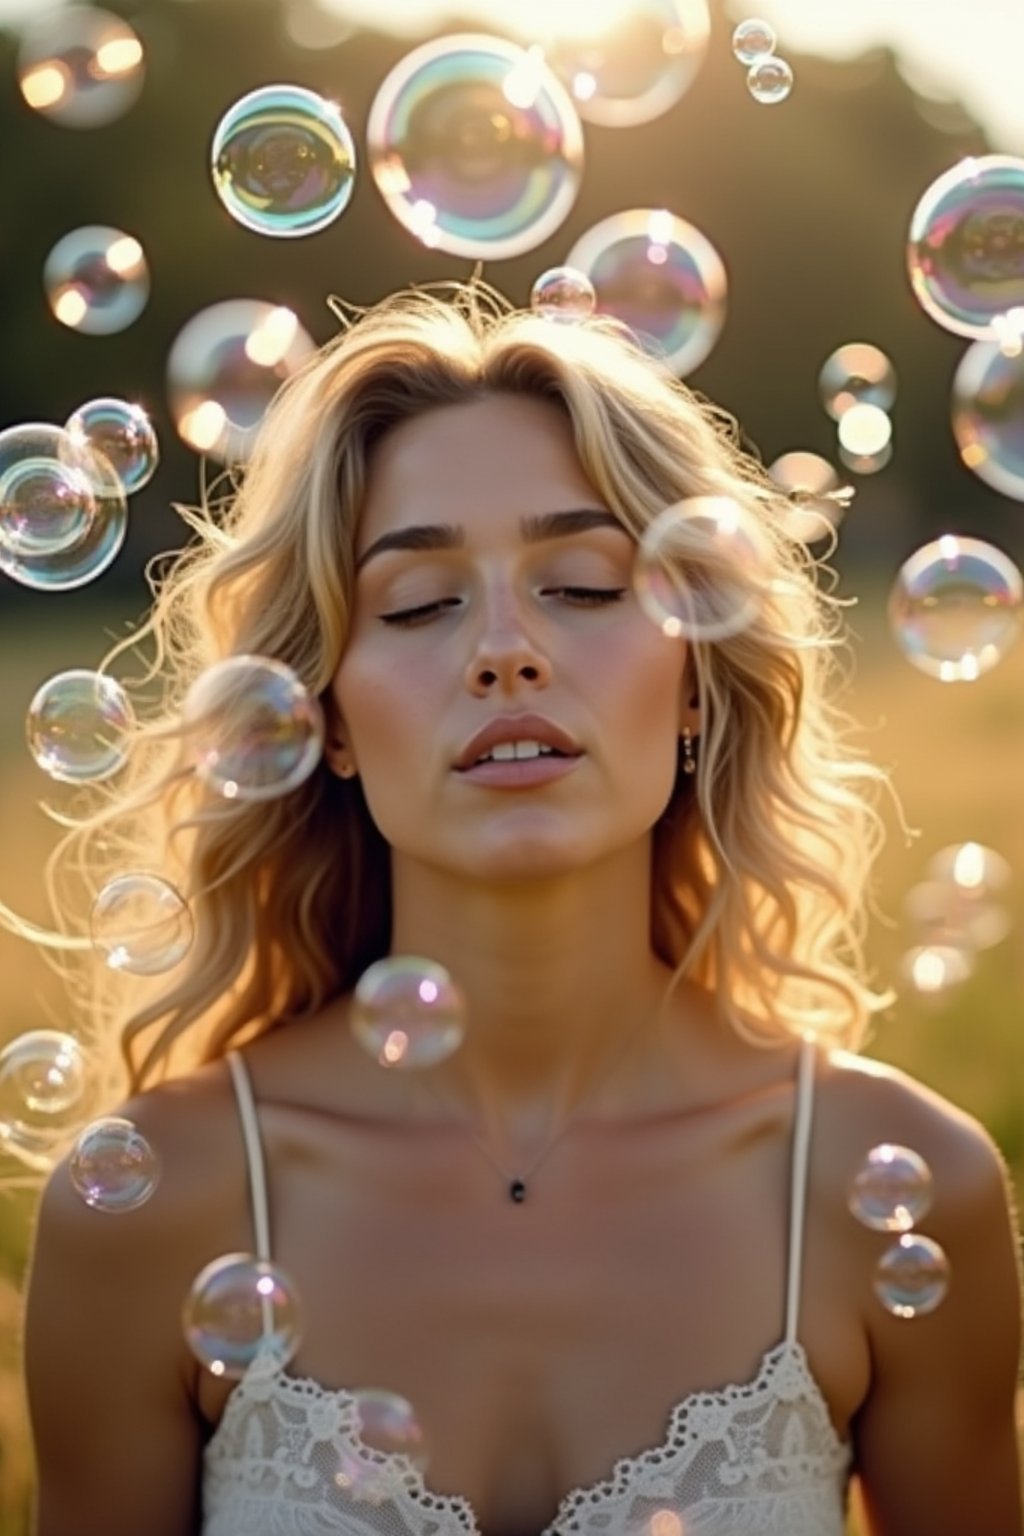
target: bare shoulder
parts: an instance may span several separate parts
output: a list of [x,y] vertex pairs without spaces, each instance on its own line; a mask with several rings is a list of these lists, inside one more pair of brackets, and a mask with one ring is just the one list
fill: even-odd
[[[870,1385],[853,1423],[859,1481],[876,1536],[940,1536],[969,1528],[1010,1536],[1020,1533],[1019,1474],[1015,1414],[1021,1335],[1020,1237],[1005,1162],[991,1136],[976,1119],[906,1074],[871,1060],[836,1052],[820,1061],[814,1160],[817,1208],[852,1288],[850,1293],[870,1346]],[[849,1182],[869,1149],[885,1141],[910,1147],[925,1159],[933,1175],[934,1201],[917,1228],[941,1247],[948,1262],[948,1282],[935,1305],[907,1317],[887,1309],[874,1287],[877,1264],[896,1234],[868,1230],[850,1216],[845,1204]]]
[[886,1142],[910,1147],[926,1160],[934,1176],[935,1194],[932,1223],[944,1226],[971,1225],[987,1212],[1010,1209],[1012,1202],[1005,1160],[987,1129],[973,1116],[902,1071],[872,1059],[837,1050],[821,1057],[816,1093],[822,1174],[846,1184],[870,1148]]
[[143,1348],[156,1349],[181,1364],[180,1308],[191,1280],[204,1263],[221,1253],[251,1246],[248,1223],[247,1170],[228,1071],[220,1062],[127,1100],[110,1112],[131,1121],[151,1144],[159,1171],[153,1194],[146,1202],[130,1212],[114,1213],[90,1208],[74,1188],[66,1156],[50,1174],[39,1206],[29,1284],[29,1328],[34,1310],[45,1315],[66,1300],[119,1318],[122,1335],[135,1321]]
[[181,1309],[197,1271],[219,1254],[252,1246],[247,1224],[246,1169],[226,1069],[220,1064],[132,1099],[117,1109],[146,1136],[160,1160],[160,1176],[151,1198],[134,1210],[117,1213],[91,1208],[80,1198],[71,1181],[67,1158],[53,1170],[42,1197],[29,1273],[24,1332],[25,1375],[37,1471],[37,1529],[41,1535],[111,1536],[144,1530],[151,1536],[183,1536],[196,1528],[205,1427],[198,1400],[199,1366],[186,1349]]

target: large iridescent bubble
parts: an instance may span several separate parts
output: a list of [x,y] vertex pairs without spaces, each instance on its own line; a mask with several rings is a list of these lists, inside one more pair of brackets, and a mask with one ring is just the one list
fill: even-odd
[[26,424],[0,433],[0,569],[19,584],[42,590],[66,590],[87,584],[101,574],[120,552],[127,530],[127,505],[120,477],[105,454],[65,430],[43,424]]
[[121,17],[99,8],[82,4],[62,7],[40,4],[41,15],[26,24],[21,32],[17,61],[18,83],[26,103],[46,118],[67,128],[93,128],[115,120],[130,108],[140,93],[144,74],[144,51],[136,32]]
[[599,6],[578,7],[576,22],[566,23],[543,40],[545,58],[571,91],[581,116],[589,121],[616,128],[647,122],[669,110],[686,93],[705,59],[710,33],[710,18],[706,0],[637,0],[630,4],[617,7],[609,17]]
[[118,488],[111,464],[62,429],[47,423],[23,423],[0,430],[0,548],[13,560],[25,556],[53,555],[75,546],[87,535],[99,512],[99,500],[104,494],[117,495]]
[[948,533],[914,552],[900,569],[889,599],[889,619],[898,645],[909,661],[928,675],[945,682],[973,681],[996,666],[1016,641],[1020,633],[1024,587],[1020,571],[1002,551],[985,541]]
[[1024,502],[1024,352],[1011,356],[994,343],[978,341],[968,347],[955,373],[952,395],[952,424],[961,459],[977,476],[1001,493]]
[[189,689],[183,711],[190,756],[198,777],[227,800],[266,801],[287,794],[307,779],[321,760],[325,724],[321,707],[290,668],[270,658],[245,654],[230,657],[204,670]]
[[54,780],[75,784],[104,781],[118,771],[126,761],[134,718],[128,696],[116,679],[106,674],[86,669],[72,669],[52,676],[38,688],[31,701],[26,715],[26,734],[30,752],[40,768]]
[[1024,316],[1024,159],[1005,154],[966,158],[937,179],[920,198],[911,219],[907,255],[911,285],[920,305],[933,320],[953,333],[977,339],[998,341],[1006,339],[1009,312],[1019,310]]
[[317,349],[291,309],[258,300],[238,299],[219,302],[197,313],[183,327],[172,344],[167,363],[168,396],[175,425],[183,441],[194,450],[225,461],[244,461],[250,453],[257,428],[279,387]]
[[337,104],[306,88],[289,84],[277,84],[257,88],[236,101],[217,125],[211,149],[211,173],[216,193],[232,217],[245,227],[264,235],[294,237],[318,232],[338,217],[348,204],[354,187],[356,154],[352,137]]
[[715,247],[696,227],[664,209],[632,209],[601,220],[578,239],[566,258],[566,264],[585,272],[595,287],[599,312],[612,314],[629,326],[655,355],[660,356],[679,376],[686,376],[710,354],[726,320],[727,271]]
[[201,1364],[215,1376],[239,1380],[258,1359],[270,1368],[284,1367],[298,1351],[304,1329],[303,1308],[294,1280],[276,1263],[236,1251],[211,1260],[195,1277],[185,1301],[182,1314],[185,1342]]
[[89,225],[74,229],[54,244],[44,263],[43,283],[54,317],[71,329],[93,335],[112,335],[125,329],[137,319],[148,301],[150,286],[148,268],[143,248],[135,237],[119,229],[103,225]]
[[576,200],[583,159],[583,132],[572,98],[545,63],[539,47],[525,50],[499,38],[465,34],[434,40],[411,52],[384,78],[371,107],[366,133],[372,175],[392,214],[425,244],[463,257],[509,258],[536,247],[560,226]]

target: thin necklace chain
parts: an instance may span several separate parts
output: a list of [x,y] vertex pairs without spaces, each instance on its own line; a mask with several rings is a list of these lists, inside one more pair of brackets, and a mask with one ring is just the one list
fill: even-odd
[[581,1105],[590,1100],[598,1088],[605,1085],[624,1060],[632,1047],[637,1044],[649,1024],[660,1015],[668,1000],[666,994],[660,1001],[653,1014],[647,1014],[636,1031],[628,1035],[620,1051],[614,1054],[610,1064],[587,1088],[563,1126],[541,1150],[521,1174],[515,1176],[497,1160],[488,1145],[461,1116],[454,1113],[425,1077],[421,1079],[422,1084],[446,1113],[451,1121],[470,1137],[491,1165],[501,1174],[507,1185],[510,1201],[521,1204],[526,1198],[527,1182],[542,1162],[567,1133],[574,1123]]

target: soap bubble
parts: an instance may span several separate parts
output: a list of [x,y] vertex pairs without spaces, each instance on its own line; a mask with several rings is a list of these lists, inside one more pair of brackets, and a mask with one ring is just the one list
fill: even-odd
[[135,721],[129,700],[120,684],[109,675],[86,669],[74,669],[56,674],[39,687],[30,702],[26,719],[26,732],[30,753],[39,767],[53,779],[73,784],[105,780],[120,769],[127,757],[129,736]]
[[92,6],[74,5],[51,10],[21,27],[17,61],[19,87],[27,104],[46,118],[67,128],[92,128],[111,122],[125,113],[137,99],[144,79],[144,52],[137,34],[121,17]]
[[192,742],[192,758],[197,776],[225,798],[246,801],[272,800],[292,791],[307,779],[321,759],[324,730],[322,710],[290,667],[269,658],[239,654],[205,669],[189,690],[182,714]]
[[793,70],[786,60],[773,55],[759,60],[752,65],[747,75],[747,88],[749,93],[758,104],[771,105],[785,101],[791,93],[794,81]]
[[220,302],[198,312],[181,328],[169,352],[167,371],[169,401],[175,425],[183,441],[196,451],[233,463],[248,458],[260,422],[280,386],[316,351],[314,343],[291,309],[256,300],[238,299]]
[[889,1312],[900,1318],[911,1319],[925,1315],[935,1310],[945,1298],[948,1290],[950,1269],[947,1257],[940,1245],[922,1234],[906,1232],[882,1256],[875,1271],[874,1284],[875,1294]]
[[44,265],[43,282],[52,313],[63,324],[88,335],[110,335],[124,330],[136,320],[147,304],[150,287],[148,268],[141,244],[132,236],[111,226],[91,225],[78,228],[59,239],[49,252]]
[[907,1232],[926,1215],[933,1202],[933,1180],[928,1164],[915,1150],[884,1142],[872,1148],[851,1184],[848,1194],[848,1204],[853,1215],[863,1224],[873,1230]]
[[834,420],[840,420],[851,407],[864,404],[878,409],[884,414],[890,411],[896,399],[896,374],[890,359],[876,346],[866,343],[848,343],[835,350],[825,361],[819,375],[819,388],[826,411]]
[[937,944],[914,946],[903,955],[900,967],[902,975],[919,995],[928,997],[943,994],[967,980],[973,972],[974,962],[971,954],[952,946]]
[[725,321],[727,280],[725,268],[717,251],[699,230],[665,210],[636,209],[606,217],[586,231],[573,246],[566,263],[586,274],[596,290],[599,311],[615,316],[637,334],[639,339],[681,377],[691,373],[712,351]]
[[497,259],[512,257],[537,247],[561,225],[576,200],[583,161],[583,132],[573,101],[535,47],[526,51],[499,38],[459,34],[426,43],[403,58],[385,78],[371,106],[367,130],[371,173],[393,215],[425,244],[456,255]]
[[187,952],[193,940],[193,921],[187,904],[173,885],[160,877],[142,872],[131,872],[114,877],[103,886],[92,907],[90,921],[92,944],[111,969],[143,976],[161,974],[173,968]]
[[381,1390],[361,1389],[354,1394],[359,1438],[364,1445],[385,1455],[401,1454],[408,1457],[422,1474],[427,1468],[427,1459],[424,1448],[424,1433],[412,1404],[399,1394]]
[[121,487],[110,461],[85,444],[81,444],[63,429],[45,423],[18,424],[0,431],[0,554],[15,562],[22,557],[54,557],[83,543],[100,513],[100,498],[121,496]]
[[767,469],[771,479],[790,500],[791,513],[786,526],[792,537],[809,545],[830,536],[840,524],[853,496],[852,487],[842,485],[834,467],[819,455],[804,450],[793,450],[779,456]]
[[197,1274],[182,1309],[185,1340],[200,1363],[215,1376],[239,1380],[257,1359],[279,1369],[285,1367],[299,1350],[304,1324],[299,1296],[291,1277],[276,1263],[237,1251],[214,1259]]
[[235,102],[217,125],[211,151],[212,178],[217,195],[235,221],[263,235],[293,237],[315,233],[333,222],[348,206],[354,186],[356,154],[352,136],[341,115],[339,105],[297,85],[277,84],[257,88]]
[[55,1163],[89,1114],[90,1095],[86,1060],[77,1041],[68,1033],[52,1030],[34,1030],[18,1036],[0,1050],[0,1150],[7,1150],[31,1167],[44,1171]]
[[978,341],[967,348],[954,376],[952,424],[961,459],[978,477],[1004,495],[1024,502],[1024,355],[1010,356],[994,343]]
[[572,93],[581,116],[591,122],[613,127],[625,127],[651,121],[669,110],[688,90],[705,59],[710,35],[710,18],[706,0],[638,0],[603,16],[600,7],[578,7],[573,17],[556,21],[556,29],[543,39],[544,58]]
[[0,539],[0,567],[12,580],[32,589],[54,591],[68,590],[83,586],[94,580],[110,566],[123,546],[127,531],[127,506],[122,486],[113,468],[103,455],[90,451],[89,464],[93,491],[97,493],[95,514],[84,536],[73,543],[54,551],[37,554],[12,554]]
[[396,956],[376,961],[361,975],[353,995],[349,1026],[356,1040],[381,1067],[416,1070],[432,1067],[449,1057],[461,1045],[465,1031],[465,1002],[460,990],[443,965],[417,956]]
[[909,890],[904,899],[905,912],[929,944],[974,950],[989,948],[1003,941],[1011,929],[1010,913],[1002,906],[966,891],[951,880],[932,880],[918,883]]
[[68,419],[64,427],[77,445],[89,447],[100,453],[113,468],[126,494],[134,494],[152,478],[159,461],[159,447],[155,431],[146,412],[138,405],[114,397],[98,397],[83,404]]
[[1024,159],[1001,154],[965,158],[930,184],[913,211],[906,252],[911,286],[921,307],[936,323],[955,334],[996,342],[1005,339],[1007,313],[1024,305]]
[[[344,1436],[338,1448],[338,1469],[334,1475],[334,1482],[349,1498],[365,1504],[379,1505],[389,1496],[388,1477],[390,1463],[381,1462],[380,1457],[406,1457],[414,1469],[422,1475],[426,1472],[429,1461],[423,1430],[412,1404],[398,1394],[382,1390],[362,1389],[352,1394],[351,1405],[353,1417],[352,1436],[359,1449],[349,1449]],[[365,1455],[365,1449],[378,1454],[371,1459]]]
[[948,534],[918,549],[901,567],[889,599],[889,619],[897,644],[910,662],[926,674],[945,682],[973,681],[993,668],[1009,651],[1019,634],[1024,583],[1015,564],[997,548],[977,539]]
[[952,882],[964,895],[977,899],[1006,888],[1011,879],[1010,864],[997,851],[976,842],[965,842],[947,846],[937,852],[928,863],[928,873],[934,879]]
[[666,636],[705,641],[721,639],[746,627],[758,613],[761,600],[754,574],[761,562],[749,516],[739,504],[726,497],[696,497],[679,502],[661,512],[643,532],[634,566],[634,587],[642,608]]
[[751,66],[774,54],[777,43],[775,31],[768,22],[755,18],[750,18],[740,22],[735,28],[731,40],[732,52],[737,61],[747,66]]
[[596,296],[592,283],[586,275],[569,266],[558,266],[547,270],[536,279],[531,289],[530,300],[532,310],[546,320],[574,322],[588,318],[595,308]]
[[147,1139],[130,1120],[118,1117],[105,1117],[90,1124],[80,1133],[70,1156],[68,1167],[72,1185],[85,1203],[96,1210],[117,1214],[135,1210],[150,1199],[159,1183],[162,1161]]
[[859,403],[849,406],[838,420],[837,433],[840,449],[854,460],[866,459],[874,460],[889,448],[892,436],[892,423],[886,412],[879,407],[868,403]]

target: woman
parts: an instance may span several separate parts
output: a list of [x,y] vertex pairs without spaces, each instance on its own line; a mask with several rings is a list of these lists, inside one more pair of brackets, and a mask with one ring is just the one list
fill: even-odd
[[[143,727],[129,780],[72,846],[96,883],[103,839],[114,868],[157,866],[190,895],[197,940],[176,975],[117,1024],[134,1093],[122,1109],[162,1154],[165,1174],[150,1202],[115,1222],[87,1210],[59,1167],[43,1200],[27,1302],[27,1372],[39,1472],[37,1536],[367,1536],[841,1535],[849,1475],[857,1474],[873,1536],[1020,1536],[1014,1424],[1020,1298],[1003,1165],[980,1126],[918,1084],[853,1054],[880,999],[863,979],[859,942],[864,890],[879,831],[869,794],[882,775],[855,756],[831,696],[836,608],[784,526],[787,507],[710,412],[607,322],[559,325],[485,305],[475,289],[449,303],[421,295],[391,300],[356,323],[281,392],[234,503],[222,518],[194,517],[199,543],[162,581],[151,623],[167,688],[161,717]],[[269,804],[220,799],[188,773],[178,720],[185,689],[204,667],[241,652],[285,661],[323,703],[327,725],[323,762],[299,789]],[[236,1250],[274,1258],[295,1278],[307,1325],[288,1368],[253,1368],[239,1386],[202,1369],[182,1339],[181,1300],[204,1264]],[[869,1149],[885,1141],[913,1147],[932,1167],[938,1197],[925,1226],[953,1265],[948,1298],[927,1316],[900,1321],[873,1294],[872,1275],[889,1238],[852,1219],[846,1191]],[[652,622],[633,587],[639,537],[663,507],[700,495],[728,497],[752,516],[753,544],[739,565],[697,539],[686,572],[694,590],[752,596],[748,623],[717,640],[671,638]],[[462,1047],[425,1071],[382,1071],[349,1029],[354,985],[373,961],[405,955],[441,963],[462,989],[467,1026]],[[394,1391],[413,1405],[430,1451],[427,1471],[361,1443],[355,1388]]]

